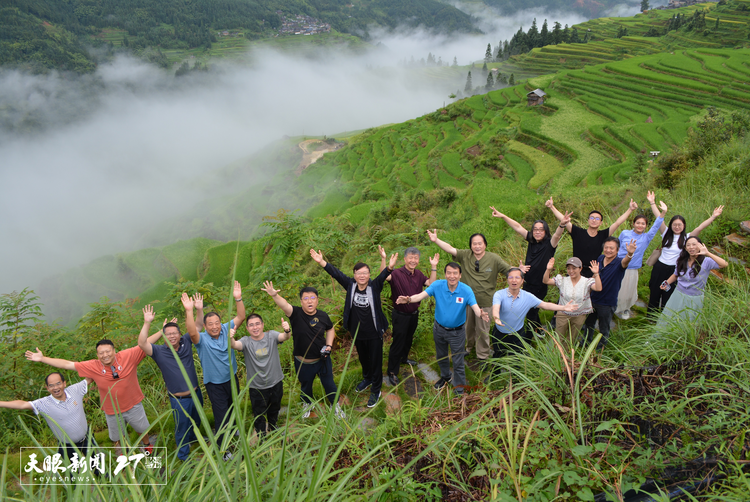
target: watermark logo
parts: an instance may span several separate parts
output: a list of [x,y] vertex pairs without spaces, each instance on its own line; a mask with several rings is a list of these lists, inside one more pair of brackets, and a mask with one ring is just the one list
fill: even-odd
[[21,484],[26,486],[56,484],[99,484],[130,485],[145,482],[149,484],[164,485],[167,481],[167,447],[154,447],[151,453],[136,449],[122,454],[113,447],[93,447],[84,456],[75,451],[68,459],[59,453],[45,455],[37,448],[21,447]]

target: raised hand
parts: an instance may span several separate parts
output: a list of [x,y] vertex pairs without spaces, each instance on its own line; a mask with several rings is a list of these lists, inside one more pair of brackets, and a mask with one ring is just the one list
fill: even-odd
[[322,252],[320,250],[316,251],[314,249],[310,249],[310,254],[312,258],[316,263],[321,264],[322,264],[323,260]]
[[554,258],[550,258],[547,265],[547,270],[551,270],[550,271],[554,269],[555,261],[555,259]]
[[234,338],[236,331],[236,329],[234,328],[230,328],[229,334],[230,338]]
[[632,199],[631,198],[629,205],[629,206],[630,211],[634,211],[639,208],[638,207],[637,203]]
[[522,262],[524,261],[519,260],[519,266],[518,268],[525,274],[530,270],[531,266],[530,265],[526,265]]
[[233,296],[235,300],[241,300],[242,296],[242,292],[241,287],[239,281],[235,281],[234,284],[233,292]]
[[715,208],[712,214],[713,218],[717,218],[722,214],[724,207],[724,205],[718,206],[720,207]]
[[701,243],[699,246],[698,256],[699,255],[701,255],[705,256],[705,255],[709,254],[709,252],[705,244]]
[[142,310],[144,317],[144,323],[148,323],[149,324],[153,322],[155,318],[155,314],[152,306],[150,305],[146,305]]
[[597,260],[591,260],[590,265],[590,269],[592,273],[593,274],[598,274],[599,272],[599,264]]
[[42,352],[40,351],[38,347],[37,346],[36,351],[37,352],[27,351],[25,353],[25,357],[29,360],[35,362],[41,362],[43,357],[44,357]]
[[261,290],[266,292],[272,297],[277,295],[280,291],[280,290],[275,289],[272,282],[270,281],[264,281],[264,288],[261,288]]
[[381,258],[385,259],[387,255],[385,250],[382,246],[378,245],[378,251],[381,257]]
[[427,233],[429,238],[432,243],[436,242],[438,238],[437,237],[437,229],[433,229],[433,231],[431,231],[428,229],[427,228]]
[[545,205],[546,207],[551,209],[554,205],[552,197],[550,197],[545,203]]
[[194,300],[185,292],[183,292],[181,298],[182,303],[186,311],[192,310],[194,307]]
[[573,303],[573,300],[571,300],[565,305],[564,310],[564,311],[568,312],[572,312],[578,309],[579,307],[579,305]]
[[398,254],[399,253],[395,253],[391,255],[390,258],[388,266],[389,269],[394,269],[397,262]]
[[437,266],[439,262],[439,253],[436,253],[434,256],[429,258],[429,261],[432,267],[433,268],[437,268]]
[[571,222],[571,217],[573,213],[571,210],[570,212],[566,213],[564,213],[563,218],[564,219],[560,220],[560,224],[561,226],[565,226],[569,223]]
[[662,217],[665,215],[668,210],[668,206],[662,201],[659,201],[659,208],[661,212]]
[[175,317],[174,316],[171,320],[167,318],[164,319],[163,323],[163,327],[167,325],[166,324],[171,322],[176,324],[178,321],[179,320]]
[[290,331],[290,326],[288,322],[282,316],[281,321],[281,325],[284,331],[286,332]]
[[635,252],[637,247],[635,239],[631,239],[631,240],[626,246],[626,247],[628,254],[633,255]]
[[648,191],[647,194],[647,199],[650,204],[655,204],[656,197],[655,196],[655,192],[653,191]]
[[194,307],[199,310],[203,309],[203,295],[200,293],[195,293],[192,298],[194,303]]
[[504,216],[503,213],[499,212],[494,206],[490,206],[490,207],[492,210],[492,216],[495,217],[501,218]]

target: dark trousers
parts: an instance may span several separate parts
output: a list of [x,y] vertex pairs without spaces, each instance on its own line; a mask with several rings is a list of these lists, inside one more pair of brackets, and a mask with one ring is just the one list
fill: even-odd
[[[532,343],[532,335],[523,327],[518,332],[512,333],[503,333],[499,331],[496,325],[493,325],[493,330],[491,334],[491,339],[493,350],[493,358],[500,358],[506,355],[519,353],[524,349],[523,342]],[[495,365],[492,372],[495,376],[501,371],[499,366]]]
[[311,363],[302,363],[295,356],[294,360],[295,370],[298,376],[298,379],[301,385],[301,397],[304,402],[308,404],[314,402],[313,389],[313,385],[316,374],[320,380],[325,392],[328,400],[332,406],[335,402],[335,396],[337,391],[337,387],[334,381],[331,361],[330,357],[322,358],[315,362]]
[[[98,445],[89,427],[89,429],[85,437],[80,441],[72,444],[70,443],[59,443],[58,454],[59,454],[70,462],[73,455],[80,453],[79,457],[92,457],[94,454],[94,450]],[[93,473],[97,476],[101,476],[102,472],[96,467],[92,467]],[[91,455],[89,455],[89,450],[91,450]],[[88,460],[85,462],[90,465]]]
[[[462,388],[466,386],[466,381],[464,360],[466,353],[466,332],[465,325],[452,329],[443,326],[434,321],[433,330],[433,335],[436,351],[436,357],[440,371],[440,376],[445,379],[451,378],[449,355],[453,363],[453,371],[452,380],[453,386]],[[469,313],[473,316],[473,311]]]
[[[197,440],[194,430],[193,421],[199,429],[202,424],[198,406],[194,402],[191,395],[180,397],[175,397],[170,395],[170,405],[173,411],[173,415],[175,424],[175,440],[178,450],[178,458],[183,461],[188,459],[190,452],[190,444]],[[200,408],[203,406],[203,397],[200,389],[196,389],[196,395],[198,399]]]
[[406,314],[393,310],[392,321],[392,343],[389,351],[387,372],[398,376],[401,364],[406,362],[413,343],[413,337],[418,325],[419,316],[418,311],[411,314]]
[[[545,284],[534,284],[524,283],[523,289],[537,297],[539,299],[543,301],[548,292],[548,286]],[[532,308],[527,312],[526,318],[529,323],[529,328],[534,331],[539,331],[542,325],[539,314],[539,308]]]
[[671,296],[675,288],[674,285],[668,292],[660,289],[662,282],[666,280],[674,273],[675,267],[658,262],[653,267],[649,283],[650,293],[648,304],[648,314],[655,314],[661,311]]
[[254,416],[254,427],[259,436],[261,436],[266,433],[267,429],[270,431],[275,430],[281,405],[281,401],[283,396],[283,380],[271,387],[266,389],[259,389],[249,388],[249,396],[251,403]]
[[595,337],[595,331],[594,327],[598,319],[599,322],[599,330],[602,334],[602,338],[597,346],[597,350],[603,350],[608,340],[610,332],[610,326],[613,316],[616,307],[603,305],[593,304],[594,312],[588,315],[585,322],[585,326],[583,331],[585,344],[587,345],[591,343]]
[[382,372],[383,354],[383,342],[381,338],[361,340],[356,336],[354,342],[358,353],[363,373],[363,380],[372,384],[371,392],[375,394],[379,393],[381,389],[383,376]]
[[[239,389],[239,381],[235,374],[232,379],[226,382],[220,384],[206,383],[205,386],[208,396],[211,402],[212,408],[214,415],[214,424],[217,434],[221,428],[225,426],[230,422],[231,418],[228,412],[233,403],[232,390],[232,384],[236,385],[235,389]],[[221,434],[217,440],[220,444],[224,434]]]

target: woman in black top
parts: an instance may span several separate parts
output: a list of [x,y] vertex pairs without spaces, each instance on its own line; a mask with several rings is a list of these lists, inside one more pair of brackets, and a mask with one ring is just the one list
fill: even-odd
[[[548,224],[543,220],[534,221],[531,230],[527,230],[519,223],[491,206],[493,216],[504,219],[509,226],[528,242],[528,246],[525,261],[525,265],[529,267],[525,274],[525,280],[523,289],[542,300],[546,297],[548,287],[542,280],[548,262],[554,255],[558,244],[572,213],[566,214],[556,229],[555,233],[551,234]],[[538,308],[532,308],[527,314],[526,318],[531,324],[531,328],[536,332],[541,326]]]

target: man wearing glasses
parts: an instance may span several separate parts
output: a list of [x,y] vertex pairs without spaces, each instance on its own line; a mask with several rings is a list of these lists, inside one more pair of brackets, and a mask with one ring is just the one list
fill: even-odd
[[[463,272],[462,281],[471,288],[475,296],[477,305],[487,315],[475,316],[469,307],[465,309],[466,351],[470,352],[472,348],[476,347],[476,358],[481,361],[487,360],[492,354],[489,331],[490,333],[489,317],[492,307],[492,299],[497,287],[497,279],[500,272],[506,276],[511,267],[499,255],[487,251],[487,241],[484,235],[480,233],[473,234],[470,238],[470,249],[459,250],[438,238],[436,229],[432,231],[427,230],[430,240],[443,250],[455,257]],[[527,272],[528,268],[521,263],[521,269]]]
[[[144,398],[137,376],[137,366],[147,355],[137,346],[117,352],[111,340],[103,339],[96,343],[97,359],[81,362],[77,362],[47,357],[36,347],[36,352],[26,351],[25,355],[28,360],[43,363],[61,369],[78,372],[79,376],[92,379],[96,384],[100,393],[100,402],[105,413],[110,440],[114,442],[114,447],[119,449],[121,437],[127,437],[127,427],[128,423],[139,435],[145,433],[150,427],[142,402]],[[143,439],[143,450],[150,453],[154,450],[147,434]],[[161,330],[148,338],[148,343],[154,343],[163,335]]]
[[387,277],[393,272],[398,254],[391,255],[389,264],[374,280],[370,279],[370,269],[367,264],[360,262],[353,267],[353,278],[346,275],[337,268],[323,259],[321,252],[310,249],[312,259],[323,267],[328,274],[338,282],[346,292],[343,319],[343,324],[353,337],[363,372],[363,380],[354,388],[359,393],[371,386],[370,396],[366,406],[371,408],[377,405],[381,395],[382,379],[383,335],[388,328],[388,322],[382,310],[381,293]]
[[[625,222],[633,211],[639,207],[631,198],[628,209],[608,228],[599,230],[603,220],[603,214],[597,210],[590,211],[588,218],[588,227],[584,229],[571,223],[569,217],[564,226],[571,235],[573,250],[573,256],[580,259],[583,265],[581,275],[588,278],[593,276],[589,266],[592,261],[596,261],[602,253],[604,242],[614,234],[621,224]],[[545,204],[551,210],[556,218],[562,222],[566,217],[554,205],[551,197]]]
[[95,447],[96,443],[88,427],[83,405],[83,396],[88,392],[88,385],[93,381],[90,377],[68,387],[63,375],[58,372],[52,372],[45,378],[45,384],[49,395],[34,401],[17,400],[13,401],[0,401],[0,408],[32,411],[37,415],[42,415],[60,444],[58,453],[70,460],[77,447],[83,456],[87,456],[88,446]]

